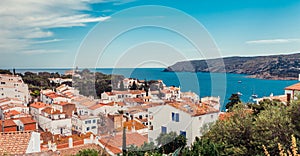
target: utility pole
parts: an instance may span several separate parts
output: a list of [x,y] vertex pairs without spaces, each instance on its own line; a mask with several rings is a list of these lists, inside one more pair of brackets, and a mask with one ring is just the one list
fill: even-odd
[[5,114],[3,112],[2,121],[2,131],[4,134],[4,126]]
[[126,147],[126,128],[124,125],[123,129],[123,133],[122,146],[123,156],[126,156],[127,152]]

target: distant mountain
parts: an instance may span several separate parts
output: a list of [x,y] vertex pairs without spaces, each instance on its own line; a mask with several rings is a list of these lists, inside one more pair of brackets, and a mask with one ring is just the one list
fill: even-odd
[[163,70],[166,72],[221,72],[241,74],[246,74],[250,76],[248,77],[267,79],[297,79],[300,72],[300,53],[296,53],[298,54],[280,55],[263,56],[249,57],[228,57],[215,59],[201,60],[195,60],[178,62],[173,65],[167,68]]

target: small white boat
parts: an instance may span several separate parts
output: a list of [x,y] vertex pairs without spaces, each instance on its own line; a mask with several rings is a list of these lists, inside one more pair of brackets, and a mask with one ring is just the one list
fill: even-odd
[[240,92],[235,93],[239,96],[240,96],[244,95]]
[[257,98],[259,96],[256,94],[252,94],[251,97],[253,98]]

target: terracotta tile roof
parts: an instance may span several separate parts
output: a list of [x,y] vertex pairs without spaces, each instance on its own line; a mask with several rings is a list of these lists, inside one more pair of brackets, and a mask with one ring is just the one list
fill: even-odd
[[[18,125],[12,120],[14,119],[5,119],[4,122],[4,127],[13,127]],[[0,122],[1,127],[2,126],[2,122]]]
[[146,126],[141,123],[134,120],[130,120],[126,122],[124,122],[124,127],[128,128],[126,129],[130,131],[131,131],[134,126],[135,131],[136,130],[138,130],[143,129],[148,127]]
[[132,94],[141,94],[146,92],[143,90],[130,90],[129,92]]
[[50,105],[40,102],[35,102],[29,105],[31,106],[29,107],[33,107],[39,109],[40,108],[49,107]]
[[37,122],[30,117],[22,117],[18,119],[25,125],[26,124],[36,123]]
[[12,110],[4,113],[6,117],[9,117],[21,114],[20,112],[15,110]]
[[296,83],[296,84],[286,87],[285,90],[295,90],[300,91],[300,83]]
[[48,93],[50,94],[45,94],[46,96],[52,99],[59,97],[64,97],[61,95],[59,95],[55,93]]
[[[103,136],[99,141],[104,145],[107,147],[110,146],[119,148],[121,150],[122,145],[122,141],[121,141],[123,137],[122,134],[118,134],[114,136]],[[145,143],[148,139],[142,135],[139,134],[135,132],[136,133],[126,133],[126,146],[135,145],[139,147]]]
[[53,108],[48,107],[46,108],[45,108],[41,111],[46,113],[49,114],[64,114],[58,110],[53,109]]
[[144,103],[144,101],[142,99],[138,98],[125,98],[124,100],[125,104],[126,102],[129,103]]
[[2,98],[0,99],[0,103],[6,102],[10,101],[10,98],[9,98],[5,97],[7,98]]
[[17,131],[19,132],[12,132],[0,133],[0,155],[9,154],[7,155],[25,154],[28,147],[29,141],[30,141],[32,132],[31,131],[27,131],[21,132]]
[[216,113],[220,111],[216,109],[211,106],[204,103],[198,104],[193,103],[189,103],[185,102],[186,103],[174,102],[169,102],[168,105],[169,105],[185,112],[192,115],[193,116],[198,116],[211,113]]
[[2,105],[1,104],[0,109],[5,110],[18,107],[24,108],[28,108],[22,104],[16,103],[9,103],[7,104]]
[[88,108],[91,110],[95,110],[101,107],[106,106],[106,104],[100,103],[97,104],[90,107]]
[[68,102],[62,102],[64,101],[58,103],[54,103],[54,104],[63,106],[66,105],[74,105]]
[[109,150],[110,151],[115,154],[119,154],[122,153],[122,150],[119,148],[109,144],[103,140],[99,140],[100,143],[105,146],[105,148]]
[[124,102],[117,102],[115,103],[119,106],[125,106]]

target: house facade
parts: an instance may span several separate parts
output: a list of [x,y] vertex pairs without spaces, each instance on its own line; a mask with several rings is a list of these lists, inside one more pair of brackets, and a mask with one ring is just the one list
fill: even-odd
[[21,77],[17,75],[0,74],[0,99],[3,98],[7,97],[10,98],[14,98],[22,101],[25,105],[29,103],[30,98],[30,94],[28,89],[28,85],[24,83]]
[[179,135],[184,135],[187,139],[187,145],[191,145],[193,143],[196,136],[202,136],[203,131],[203,127],[208,124],[215,122],[218,118],[219,110],[211,108],[209,110],[201,111],[192,110],[192,107],[189,108],[189,106],[183,105],[183,108],[179,108],[180,106],[173,104],[167,104],[159,106],[155,107],[148,108],[148,123],[149,129],[148,138],[149,142],[155,142],[156,138],[162,133],[176,132]]

